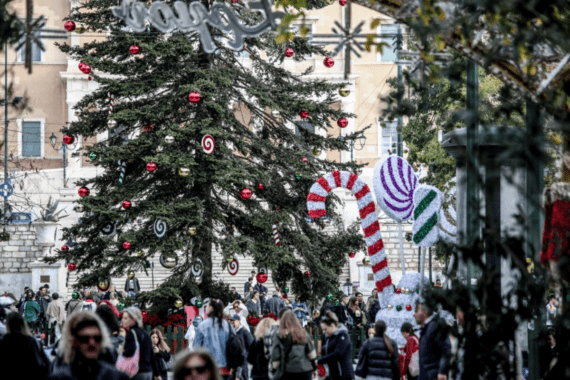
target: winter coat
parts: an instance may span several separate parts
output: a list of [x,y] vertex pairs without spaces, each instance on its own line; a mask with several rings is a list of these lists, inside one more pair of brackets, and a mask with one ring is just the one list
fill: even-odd
[[29,300],[31,301],[27,301],[24,307],[24,317],[27,323],[28,322],[33,322],[37,321],[40,316],[41,312],[41,308],[39,304],[34,300]]
[[399,353],[398,348],[394,341],[391,342],[393,353],[391,357],[382,336],[375,334],[373,337],[365,341],[360,349],[356,371],[356,375],[363,378],[369,377],[378,377],[394,379],[399,379],[399,366],[398,368]]
[[402,363],[402,366],[400,370],[400,375],[402,376],[406,375],[411,359],[412,355],[419,349],[419,342],[418,337],[414,336],[409,336],[407,339],[406,344],[403,349],[404,353],[404,359]]
[[153,349],[152,340],[149,334],[136,326],[129,330],[126,335],[124,345],[124,349],[122,355],[126,357],[131,357],[135,354],[136,348],[136,344],[134,334],[136,334],[140,349],[139,368],[139,373],[153,373],[153,377],[159,376]]
[[0,363],[4,364],[0,376],[3,379],[22,379],[44,380],[48,377],[49,361],[44,352],[40,347],[36,339],[18,332],[13,332],[9,334],[6,334],[0,343]]
[[81,310],[85,310],[93,312],[95,312],[97,305],[94,300],[90,299],[86,299],[82,304]]
[[[254,339],[251,333],[250,333],[246,323],[245,328],[242,324],[236,331],[236,335],[241,338],[244,344],[245,352],[245,358],[247,358],[249,349],[253,343]],[[242,368],[241,377],[239,377],[243,380],[249,380],[249,371],[246,363]]]
[[209,317],[201,323],[198,326],[195,338],[194,337],[193,347],[202,347],[210,352],[219,367],[227,367],[226,350],[226,345],[229,338],[230,330],[236,332],[229,322],[222,320],[222,329],[220,327],[218,318],[213,318]]
[[[304,321],[307,320],[307,316],[308,312],[306,304],[303,302],[299,302],[295,301],[292,305],[292,310],[300,321]],[[298,308],[301,308],[305,311],[295,310]]]
[[363,322],[364,313],[362,310],[358,310],[354,311],[350,308],[347,308],[349,314],[353,321],[353,325],[355,326],[360,325],[362,326]]
[[124,287],[125,293],[128,293],[129,291],[129,282],[132,280],[133,282],[134,287],[134,291],[135,293],[139,293],[140,291],[140,286],[138,278],[134,277],[133,279],[130,279],[128,277],[125,283],[125,289]]
[[250,282],[248,281],[246,281],[244,285],[244,294],[247,294],[249,292],[249,288],[252,286]]
[[272,313],[277,316],[279,312],[285,305],[284,301],[276,295],[274,295],[266,301],[264,309],[266,313]]
[[250,347],[247,358],[248,363],[252,365],[251,376],[251,380],[269,380],[268,371],[269,359],[265,357],[264,352],[264,344],[263,339],[259,340],[255,340]]
[[[54,367],[52,372],[49,377],[49,380],[80,380],[92,377],[94,375],[85,373],[80,366],[74,366],[64,363]],[[128,380],[129,378],[126,374],[119,371],[112,365],[103,361],[98,361],[98,367],[97,374],[95,378],[97,380]]]
[[60,299],[56,299],[49,303],[46,314],[51,319],[49,320],[57,321],[60,325],[65,319],[65,313],[64,306]]
[[367,320],[369,325],[374,325],[374,324],[376,320],[376,316],[380,310],[381,309],[380,305],[379,300],[375,299],[373,304],[369,307]]
[[[44,296],[43,296],[39,290],[36,294],[36,301],[39,305],[41,309],[41,314],[45,316],[47,309],[48,305],[51,301],[51,298],[47,292]],[[43,298],[46,297],[48,298]]]
[[[277,373],[281,375],[285,373],[304,373],[312,371],[316,368],[315,360],[317,355],[313,344],[309,335],[305,332],[307,343],[303,344],[294,344],[290,334],[283,338],[277,334],[274,339],[271,351],[270,368],[271,374],[270,378],[275,378]],[[278,369],[275,369],[274,363],[279,363]]]
[[161,362],[162,363],[166,365],[166,363],[170,360],[171,356],[171,354],[165,351],[159,350],[158,353],[154,353],[156,358],[158,371],[162,379],[163,380],[168,380],[167,374],[167,370],[161,368],[162,366]]
[[339,324],[347,325],[347,322],[349,314],[347,306],[340,303],[336,308],[335,312],[339,320]]
[[451,349],[451,344],[448,334],[440,328],[440,323],[445,326],[445,322],[440,322],[439,318],[435,317],[422,327],[419,343],[419,361],[420,367],[419,380],[430,380],[437,379],[438,373],[447,374],[449,365],[447,355]]
[[323,334],[321,356],[318,360],[318,364],[324,364],[328,365],[329,371],[329,380],[354,379],[354,372],[351,351],[351,341],[345,326],[339,325],[338,329],[330,337]]
[[254,313],[255,314],[258,316],[261,316],[261,304],[259,300],[259,299],[256,301],[254,301],[251,299],[247,301],[245,305],[250,314]]
[[78,299],[73,299],[68,303],[67,312],[67,316],[69,317],[72,313],[76,311],[80,311],[82,307],[83,303],[83,301]]

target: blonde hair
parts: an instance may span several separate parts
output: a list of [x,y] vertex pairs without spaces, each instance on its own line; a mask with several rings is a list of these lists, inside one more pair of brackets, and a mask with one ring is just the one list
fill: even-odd
[[150,335],[152,339],[152,335],[157,335],[159,340],[159,344],[158,345],[159,349],[163,351],[170,352],[170,348],[166,342],[166,340],[163,336],[162,332],[157,328],[156,327],[151,330]]
[[263,318],[258,324],[255,330],[255,336],[256,340],[263,340],[264,337],[267,332],[271,327],[277,323],[271,318]]
[[78,311],[71,314],[64,325],[62,336],[59,343],[58,348],[61,357],[66,364],[71,364],[75,357],[76,341],[76,337],[75,335],[78,331],[78,326],[85,324],[85,327],[96,326],[100,331],[102,339],[101,344],[101,353],[105,352],[112,347],[112,345],[107,328],[101,318],[91,311]]
[[174,360],[173,369],[173,376],[175,380],[179,380],[178,374],[184,367],[191,357],[198,356],[206,362],[206,367],[210,370],[211,376],[210,380],[222,380],[219,374],[218,366],[215,361],[212,357],[209,351],[202,348],[195,348],[191,351],[185,350],[175,356]]

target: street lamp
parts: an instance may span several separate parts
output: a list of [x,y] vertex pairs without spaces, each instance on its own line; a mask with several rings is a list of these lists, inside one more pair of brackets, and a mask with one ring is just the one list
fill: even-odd
[[[356,139],[357,143],[355,147],[355,140],[350,140],[351,154],[351,161],[354,161],[354,150],[361,151],[364,147],[366,143],[366,136],[362,135]],[[339,139],[343,139],[345,137],[341,135],[338,136]]]
[[[63,153],[63,186],[67,188],[66,181],[66,154],[67,146],[68,145],[63,142],[62,141],[61,145]],[[53,149],[57,150],[60,148],[56,148],[57,140],[57,138],[53,132],[50,137],[49,137],[51,145]],[[76,147],[77,141],[76,139],[73,140],[75,141],[71,144],[73,149]]]
[[350,282],[350,278],[347,278],[345,283],[343,285],[343,291],[347,296],[351,296],[352,294],[352,289],[353,291],[352,285],[354,285]]

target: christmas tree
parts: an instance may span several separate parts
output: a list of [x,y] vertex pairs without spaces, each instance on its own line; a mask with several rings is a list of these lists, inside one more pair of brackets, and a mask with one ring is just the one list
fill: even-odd
[[[217,49],[211,54],[206,52],[197,33],[162,33],[150,24],[143,33],[132,32],[110,12],[117,0],[93,0],[72,11],[69,20],[82,24],[88,33],[107,33],[107,37],[79,46],[60,45],[60,49],[80,61],[80,69],[100,84],[99,89],[83,98],[76,106],[80,116],[64,132],[91,140],[107,130],[110,138],[85,147],[82,153],[104,170],[96,178],[80,181],[80,204],[85,213],[80,223],[67,230],[65,238],[77,239],[73,249],[59,250],[52,261],[61,260],[75,264],[80,284],[91,284],[145,267],[149,257],[159,255],[173,267],[172,274],[160,288],[151,292],[156,306],[166,310],[180,295],[186,304],[195,296],[224,298],[223,289],[212,277],[212,267],[226,265],[235,257],[252,257],[256,266],[270,269],[277,284],[284,287],[286,282],[295,294],[316,300],[337,288],[340,271],[350,252],[365,247],[358,224],[328,235],[324,233],[325,220],[307,218],[306,199],[310,186],[322,173],[338,170],[357,171],[358,164],[328,161],[321,152],[347,149],[357,133],[341,139],[326,133],[340,119],[354,116],[332,108],[342,85],[304,78],[289,72],[279,66],[287,55],[298,61],[308,54],[326,54],[322,49],[309,44],[306,38],[291,35],[281,44],[276,43],[275,33],[269,32],[258,38],[248,38],[243,49],[250,55],[251,67],[246,68],[233,50],[224,45],[234,38],[212,27],[208,27]],[[263,19],[263,15],[232,1],[231,7],[245,25],[254,25]],[[203,262],[204,272],[199,280],[190,270],[198,258]],[[330,218],[337,219],[334,209],[335,197],[328,197],[327,206]],[[226,261],[212,262],[212,250],[221,250]],[[250,121],[236,118],[236,107],[252,115]],[[276,221],[280,242],[278,246],[271,230]],[[206,8],[211,9],[212,4],[204,2]]]

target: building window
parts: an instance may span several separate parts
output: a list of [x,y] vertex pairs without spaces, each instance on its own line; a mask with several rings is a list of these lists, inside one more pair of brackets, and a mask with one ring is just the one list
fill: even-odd
[[401,25],[395,24],[381,24],[379,28],[379,34],[387,34],[391,36],[381,38],[381,41],[389,46],[383,45],[381,54],[379,52],[379,60],[382,62],[393,62],[397,60],[397,54],[395,53],[396,45],[396,36]]
[[[32,41],[31,46],[32,61],[35,62],[42,62],[42,51],[39,46],[39,45]],[[25,42],[17,52],[17,54],[19,62],[25,62],[26,58],[26,48]],[[21,42],[25,41],[25,37],[24,37],[19,41]]]
[[24,121],[22,124],[22,136],[21,155],[24,157],[41,157],[41,122]]
[[381,131],[381,151],[382,157],[386,157],[388,155],[397,153],[397,121],[390,122],[386,121],[387,122],[380,123],[386,126],[380,125]]

